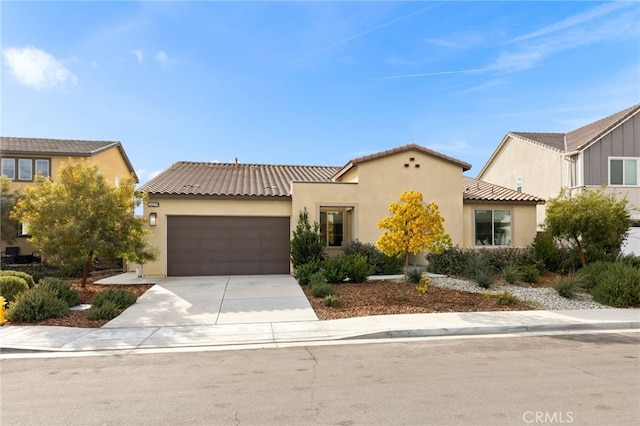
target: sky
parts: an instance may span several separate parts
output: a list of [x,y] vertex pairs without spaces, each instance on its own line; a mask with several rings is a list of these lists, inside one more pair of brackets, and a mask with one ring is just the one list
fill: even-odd
[[270,164],[342,166],[355,158],[413,143],[472,164],[468,175],[474,178],[508,132],[567,132],[640,102],[640,2],[430,1],[317,1],[244,1],[44,2],[0,1],[2,67],[0,78],[0,132],[1,136],[121,141],[142,184],[178,161],[207,161]]

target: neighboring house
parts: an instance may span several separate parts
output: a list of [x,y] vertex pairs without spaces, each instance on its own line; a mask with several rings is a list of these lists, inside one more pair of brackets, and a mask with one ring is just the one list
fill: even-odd
[[[120,180],[132,176],[137,183],[138,179],[121,143],[114,141],[96,141],[6,137],[0,137],[0,173],[12,180],[12,189],[20,189],[34,184],[35,178],[38,174],[55,180],[63,163],[79,159],[85,159],[90,162],[98,165],[100,172],[116,187]],[[30,255],[35,250],[28,242],[28,227],[25,223],[21,228],[17,239],[8,246],[13,247],[19,247],[20,253],[24,255]],[[1,244],[2,252],[6,251],[7,244],[3,240]]]
[[[337,256],[348,243],[355,240],[374,244],[383,231],[377,228],[377,221],[389,215],[388,207],[405,191],[414,190],[422,193],[426,202],[436,201],[445,220],[445,228],[454,245],[465,247],[483,246],[524,247],[531,243],[536,234],[535,207],[542,199],[463,176],[472,165],[413,144],[351,160],[343,167],[274,165],[231,163],[178,162],[139,189],[149,195],[145,210],[152,233],[150,242],[160,248],[161,254],[157,261],[144,265],[145,277],[257,274],[290,274],[289,245],[301,211],[306,208],[311,222],[318,222],[328,255]],[[411,259],[414,263],[425,264],[423,252]]]
[[[477,177],[481,180],[539,196],[547,199],[558,196],[563,187],[570,191],[606,187],[606,191],[627,197],[634,225],[631,231],[624,251],[640,255],[640,103],[592,123],[567,133],[548,133],[508,132]],[[538,226],[543,224],[545,217],[545,208],[542,204],[538,209]]]

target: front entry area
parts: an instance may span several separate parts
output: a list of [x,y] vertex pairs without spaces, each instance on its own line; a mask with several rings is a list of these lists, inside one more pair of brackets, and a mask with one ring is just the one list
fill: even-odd
[[221,216],[167,216],[167,276],[244,275],[290,274],[289,259],[290,217]]

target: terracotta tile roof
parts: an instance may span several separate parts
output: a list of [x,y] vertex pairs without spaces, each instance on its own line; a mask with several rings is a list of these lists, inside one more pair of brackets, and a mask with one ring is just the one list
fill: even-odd
[[195,162],[176,162],[168,169],[141,187],[142,192],[159,195],[235,196],[278,197],[290,197],[290,185],[292,181],[313,182],[331,182],[330,178],[338,171],[339,167],[319,166],[264,165],[258,164]]
[[120,141],[67,140],[61,139],[29,138],[13,137],[0,137],[0,155],[10,156],[21,155],[35,155],[52,156],[75,157],[89,157],[114,147],[119,150],[127,166],[137,182],[138,180],[135,171]]
[[479,180],[467,176],[463,176],[463,200],[468,201],[508,202],[527,203],[533,203],[537,204],[545,201],[541,198],[527,194]]
[[599,139],[607,133],[640,111],[640,104],[638,104],[584,126],[566,133],[544,133],[522,132],[509,132],[510,135],[514,135],[529,142],[536,143],[561,152],[569,152],[583,149]]
[[465,171],[471,170],[472,165],[462,161],[445,155],[413,143],[407,145],[357,158],[352,160],[339,170],[333,178],[336,179],[345,173],[354,166],[361,163],[387,156],[412,150],[421,152],[430,155],[459,166]]

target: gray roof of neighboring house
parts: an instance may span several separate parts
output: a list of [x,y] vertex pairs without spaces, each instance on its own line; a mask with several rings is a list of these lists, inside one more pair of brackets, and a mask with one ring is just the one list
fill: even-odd
[[52,139],[38,138],[4,137],[0,137],[0,155],[10,155],[14,156],[23,155],[41,155],[77,157],[89,157],[115,147],[120,151],[124,161],[136,180],[138,179],[134,169],[120,141],[101,141],[79,140]]
[[509,134],[519,137],[522,139],[548,147],[561,152],[568,152],[577,151],[587,147],[591,144],[640,111],[640,103],[611,115],[566,133],[545,133],[523,132],[509,132]]
[[467,176],[463,176],[463,200],[468,201],[481,201],[529,203],[540,203],[544,201],[543,199],[535,196],[520,192],[500,186],[472,178]]
[[311,182],[331,182],[331,178],[339,169],[338,167],[318,166],[302,166],[201,162],[175,162],[171,167],[141,187],[140,191],[156,195],[227,196],[271,197],[290,197],[290,185],[292,181]]

